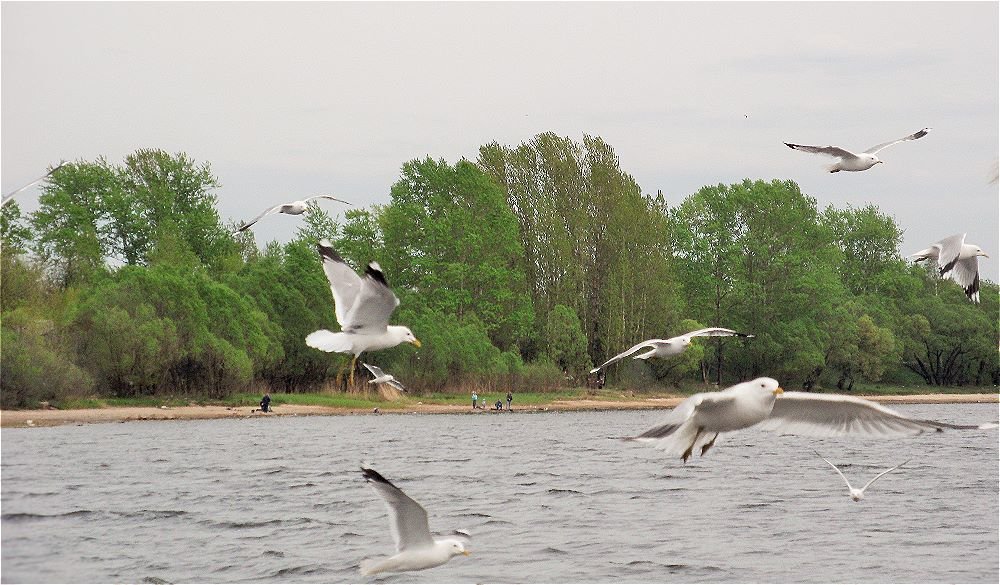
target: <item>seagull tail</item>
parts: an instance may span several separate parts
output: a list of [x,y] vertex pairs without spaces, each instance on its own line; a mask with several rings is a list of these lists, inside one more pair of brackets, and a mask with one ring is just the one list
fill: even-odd
[[934,250],[933,248],[929,248],[910,255],[910,257],[914,259],[914,261],[920,261],[930,259],[932,254]]
[[352,353],[352,345],[350,335],[341,332],[335,333],[324,329],[311,332],[305,339],[307,345],[314,348],[327,352],[348,353]]
[[842,170],[839,165],[839,163],[834,163],[832,164],[827,166],[826,169],[829,173],[834,173],[838,172]]

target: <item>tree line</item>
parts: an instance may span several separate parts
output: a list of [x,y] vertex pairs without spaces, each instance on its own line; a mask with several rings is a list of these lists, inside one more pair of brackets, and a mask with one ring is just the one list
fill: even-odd
[[636,389],[708,382],[727,383],[760,375],[776,377],[787,387],[852,389],[855,383],[997,385],[1000,378],[997,286],[984,282],[981,305],[970,304],[959,287],[898,256],[902,228],[875,206],[822,209],[792,181],[748,179],[738,184],[706,186],[671,207],[662,194],[646,195],[622,167],[610,144],[586,134],[581,142],[546,132],[516,146],[486,143],[475,161],[412,160],[403,164],[388,204],[348,210],[340,221],[315,205],[302,217],[294,240],[258,248],[249,232],[233,235],[235,223],[218,217],[211,165],[158,150],[138,150],[119,165],[103,159],[70,163],[54,172],[41,189],[38,211],[24,216],[14,200],[4,206],[0,220],[0,378],[4,408],[94,393],[113,396],[176,395],[221,397],[237,392],[347,390],[343,367],[350,358],[307,348],[303,338],[317,328],[337,329],[330,291],[314,247],[324,237],[358,268],[378,260],[401,301],[392,322],[408,325],[423,342],[422,348],[400,347],[366,356],[418,392],[541,390],[586,383],[589,367],[644,339],[670,337],[710,324],[755,334],[754,339],[718,338],[701,340],[673,360],[623,361],[608,372],[608,383]]

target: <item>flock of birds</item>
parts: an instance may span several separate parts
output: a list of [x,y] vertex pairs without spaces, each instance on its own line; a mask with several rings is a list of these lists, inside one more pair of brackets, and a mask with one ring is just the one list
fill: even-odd
[[[703,457],[715,444],[720,435],[752,427],[792,434],[823,437],[852,435],[883,438],[909,436],[928,431],[996,428],[997,424],[963,425],[910,418],[876,403],[853,396],[784,391],[774,378],[762,377],[721,390],[694,394],[675,407],[661,424],[625,440],[651,444],[687,462],[696,450]],[[390,317],[400,302],[391,289],[379,264],[370,261],[363,275],[357,274],[335,250],[329,240],[319,240],[317,248],[332,294],[340,331],[318,330],[305,337],[306,344],[321,351],[352,354],[349,384],[354,385],[354,371],[359,356],[364,352],[391,348],[406,342],[420,348],[420,342],[408,327],[389,324]],[[422,506],[373,469],[362,466],[363,477],[387,506],[397,554],[379,561],[363,560],[360,565],[362,575],[421,570],[441,565],[458,555],[468,555],[469,532],[458,531],[438,540],[430,533],[427,512]],[[965,243],[965,233],[948,237],[911,256],[917,260],[935,260],[941,276],[958,282],[972,302],[979,302],[978,256],[987,256],[978,246]],[[592,374],[630,356],[637,360],[669,357],[682,353],[696,337],[727,336],[750,338],[754,335],[720,327],[709,327],[667,339],[650,339],[635,345],[594,368]],[[875,154],[894,144],[923,138],[930,129],[926,128],[915,133],[856,153],[834,146],[809,146],[786,143],[791,149],[837,157],[838,161],[827,169],[832,173],[865,171],[882,162]],[[243,232],[268,215],[279,213],[301,215],[313,200],[324,199],[350,204],[329,195],[319,195],[266,209],[233,233]],[[873,482],[906,463],[887,469],[859,489],[854,488],[836,465],[816,453],[842,476],[854,501],[860,501]],[[406,387],[376,366],[363,363],[373,376],[369,384],[388,384],[403,392]],[[44,176],[3,198],[4,204],[17,193],[52,174],[62,163]]]

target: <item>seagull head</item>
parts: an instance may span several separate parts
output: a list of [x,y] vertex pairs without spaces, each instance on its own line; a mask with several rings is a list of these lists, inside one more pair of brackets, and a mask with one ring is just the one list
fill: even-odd
[[757,393],[764,395],[776,396],[784,392],[777,380],[767,377],[761,377],[746,383]]
[[421,342],[419,341],[408,327],[403,327],[403,338],[402,338],[404,342],[410,343],[416,347],[421,347]]
[[862,490],[855,488],[851,488],[850,495],[853,501],[857,502],[862,500],[864,496],[864,492]]
[[464,544],[457,540],[448,540],[448,549],[451,556],[456,556],[460,554],[467,556],[471,555],[470,551],[466,550]]
[[980,248],[978,247],[977,246],[975,255],[978,256],[982,256],[988,258],[990,257]]

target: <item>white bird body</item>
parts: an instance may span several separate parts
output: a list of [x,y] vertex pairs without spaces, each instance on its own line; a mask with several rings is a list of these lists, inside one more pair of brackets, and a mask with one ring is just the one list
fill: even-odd
[[909,460],[891,468],[885,470],[878,474],[861,488],[857,488],[853,487],[847,478],[837,466],[815,451],[813,452],[831,466],[841,477],[847,486],[851,499],[856,502],[861,501],[864,497],[865,490],[877,480],[888,473],[906,464]]
[[374,470],[362,467],[362,472],[367,482],[383,500],[389,513],[391,531],[396,544],[397,554],[379,561],[365,560],[360,563],[360,571],[362,575],[369,575],[385,572],[400,572],[421,570],[438,566],[447,562],[453,557],[460,554],[469,555],[465,545],[469,538],[468,532],[456,531],[451,537],[438,540],[434,539],[429,530],[427,514],[422,506]]
[[980,287],[978,263],[978,256],[989,257],[978,245],[964,243],[966,234],[957,234],[943,239],[935,243],[930,247],[911,255],[915,262],[931,259],[936,262],[941,277],[951,279],[963,288],[968,298],[975,303],[979,303],[979,291]]
[[591,373],[595,373],[609,365],[633,354],[641,349],[647,349],[647,351],[633,356],[633,359],[665,358],[682,353],[691,344],[692,338],[708,336],[735,336],[749,338],[755,337],[751,334],[738,333],[734,330],[718,327],[711,327],[701,329],[668,339],[652,339],[642,342],[611,358],[599,366],[591,370]]
[[832,173],[843,171],[855,172],[868,170],[877,164],[884,163],[875,154],[887,147],[901,142],[919,139],[929,132],[931,128],[926,128],[905,137],[874,146],[858,154],[838,146],[814,146],[783,143],[790,148],[815,154],[821,154],[838,158],[837,162],[827,167],[828,171]]
[[363,366],[373,374],[374,378],[369,381],[369,384],[386,384],[403,392],[407,392],[407,391],[403,384],[397,379],[393,375],[385,373],[381,368],[367,363],[363,363]]
[[302,200],[279,204],[265,210],[253,219],[237,229],[234,235],[244,231],[249,228],[262,218],[273,213],[280,213],[292,215],[299,215],[305,212],[308,208],[310,202],[316,199],[326,199],[340,202],[350,206],[350,203],[329,195],[316,195]]
[[774,379],[765,377],[738,384],[721,391],[695,394],[682,402],[669,414],[665,422],[629,440],[652,443],[672,454],[679,454],[685,462],[699,446],[703,455],[713,446],[720,433],[735,431],[753,426],[785,433],[824,437],[850,435],[884,438],[914,435],[931,430],[991,428],[991,425],[958,425],[928,420],[911,419],[876,403],[852,396],[784,391]]

